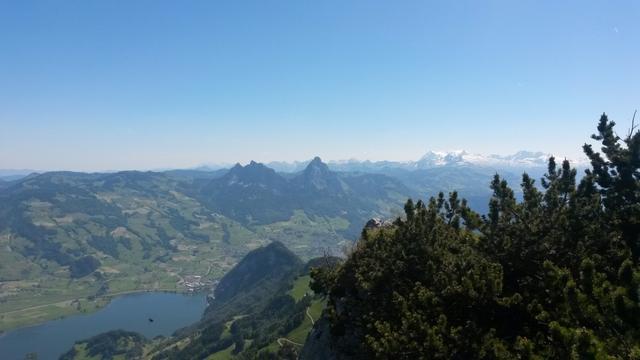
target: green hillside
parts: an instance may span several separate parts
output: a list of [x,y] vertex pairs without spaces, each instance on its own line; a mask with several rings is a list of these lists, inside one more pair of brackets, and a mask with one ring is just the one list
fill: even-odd
[[329,252],[338,253],[356,238],[360,228],[368,218],[389,213],[388,202],[398,204],[408,189],[393,179],[379,176],[366,180],[366,176],[332,173],[318,158],[303,173],[286,178],[259,164],[237,166],[226,172],[199,173],[174,171],[165,173],[132,171],[107,174],[56,172],[30,176],[0,189],[0,272],[0,331],[78,312],[92,311],[105,303],[105,296],[147,290],[187,291],[192,274],[201,276],[200,284],[191,285],[206,287],[221,277],[249,251],[272,241],[280,241],[302,258],[308,259]]
[[[145,347],[144,358],[155,359],[183,359],[188,358],[231,359],[274,358],[284,351],[299,352],[316,319],[320,317],[325,301],[314,294],[309,287],[310,276],[305,270],[307,266],[296,256],[280,243],[273,243],[252,251],[222,278],[216,292],[216,297],[210,304],[200,322],[180,332],[173,337],[154,341]],[[76,348],[85,343],[80,341]]]
[[74,347],[60,357],[60,360],[124,360],[129,359],[142,358],[144,354],[144,348],[149,342],[146,338],[136,333],[119,330],[115,330],[95,336],[86,340],[81,341],[75,344]]
[[[249,359],[257,357],[273,357],[284,349],[299,352],[315,320],[319,318],[325,303],[323,299],[316,296],[309,288],[309,265],[321,263],[316,260],[305,264],[281,243],[275,242],[250,252],[222,278],[215,292],[215,296],[201,320],[171,337],[148,340],[134,333],[119,331],[112,331],[79,341],[64,355],[64,359],[86,359],[90,358],[105,359],[116,358],[145,359]],[[288,347],[297,344],[292,350]]]

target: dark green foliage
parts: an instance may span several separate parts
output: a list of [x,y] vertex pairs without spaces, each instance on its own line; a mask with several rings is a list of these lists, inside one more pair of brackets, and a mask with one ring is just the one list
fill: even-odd
[[176,209],[170,208],[168,211],[169,220],[172,227],[178,231],[181,232],[190,230],[191,226],[197,226],[198,224],[197,222],[191,221],[184,218]]
[[[241,359],[252,359],[267,356],[263,349],[302,324],[312,300],[310,296],[306,296],[296,302],[287,292],[296,276],[300,274],[303,267],[301,261],[280,243],[273,243],[265,247],[252,251],[223,278],[220,284],[223,288],[216,292],[216,298],[208,309],[203,319],[193,330],[192,334],[187,334],[191,339],[183,349],[172,348],[157,355],[154,359],[182,359],[201,358],[234,345],[232,352]],[[229,334],[222,336],[225,327],[230,322]],[[251,339],[251,345],[244,344],[246,339]]]
[[26,217],[26,207],[20,202],[26,198],[25,194],[20,193],[18,197],[14,199],[6,195],[0,194],[0,230],[5,229],[13,229],[17,235],[30,241],[33,245],[26,247],[23,251],[23,255],[34,258],[41,258],[56,262],[61,265],[67,265],[73,258],[62,249],[61,245],[53,240],[56,231],[40,226],[35,225]]
[[87,240],[87,244],[100,251],[117,259],[119,256],[119,252],[117,247],[118,243],[114,238],[108,235],[106,236],[100,236],[92,235]]
[[526,173],[521,184],[523,200],[519,202],[506,181],[496,175],[491,183],[492,196],[487,215],[481,218],[452,192],[447,200],[442,194],[426,203],[408,201],[405,207],[406,219],[397,219],[394,226],[365,233],[345,263],[335,270],[321,269],[312,272],[314,289],[328,294],[329,302],[325,315],[330,320],[331,336],[327,344],[338,358],[400,358],[566,359],[640,358],[640,317],[638,257],[640,253],[640,135],[635,133],[622,140],[615,136],[612,123],[603,115],[594,138],[602,143],[603,156],[584,145],[593,166],[576,186],[576,172],[565,160],[559,167],[552,157],[540,190]]
[[[492,167],[485,168],[476,166],[444,166],[427,169],[418,169],[413,171],[397,169],[388,169],[382,173],[397,179],[412,189],[418,194],[435,194],[439,192],[457,191],[467,199],[469,206],[476,211],[484,213],[488,210],[488,201],[492,195],[491,189],[487,186],[488,180],[495,173],[495,169]],[[520,178],[519,174],[512,172],[508,172],[501,169],[501,177],[506,179],[511,183],[516,183]],[[541,175],[544,171],[537,167],[527,170],[529,171],[534,170],[536,176]]]
[[308,261],[303,272],[305,274],[311,274],[311,280],[309,285],[311,290],[318,294],[325,294],[334,281],[335,272],[334,269],[343,262],[343,259],[330,256],[325,256],[323,257],[315,258]]
[[230,243],[230,233],[228,227],[229,226],[225,223],[223,223],[222,226],[223,233],[223,237],[222,239],[223,243],[228,244]]
[[253,162],[244,167],[238,164],[231,169],[223,177],[212,180],[202,189],[200,196],[212,209],[240,222],[245,224],[250,223],[266,224],[289,219],[296,208],[289,193],[287,181],[271,169],[261,164]]
[[284,276],[291,276],[293,270],[298,270],[302,265],[301,261],[289,250],[281,242],[273,242],[267,246],[254,250],[248,254],[230,271],[222,278],[216,288],[214,293],[216,301],[222,303],[227,302],[239,293],[244,293],[249,289],[256,289],[262,287],[271,288],[270,283],[280,283]]
[[19,234],[32,241],[32,246],[26,247],[23,251],[23,255],[29,257],[46,259],[47,260],[53,261],[63,266],[68,265],[72,260],[72,256],[68,253],[68,249],[63,249],[61,245],[53,240],[51,234],[53,232],[30,223],[22,227]]
[[[141,335],[137,333],[119,330],[110,331],[76,343],[76,345],[83,344],[86,346],[87,354],[91,357],[97,357],[104,360],[110,360],[117,356],[129,359],[139,358],[143,355],[144,345],[149,341]],[[76,358],[77,354],[75,347],[60,357],[61,360],[72,360]]]
[[334,284],[336,280],[337,273],[333,268],[325,267],[318,267],[310,269],[311,280],[309,285],[311,290],[318,294],[324,294],[328,293],[331,288]]
[[100,262],[92,256],[85,256],[75,260],[71,263],[69,267],[72,278],[79,278],[83,277],[92,273],[100,266]]
[[[171,243],[171,238],[163,227],[157,225],[157,224],[153,223],[152,224],[156,226],[156,232],[160,241],[160,242],[164,248],[165,249],[172,251],[176,251],[177,249],[175,245]],[[151,245],[147,244],[149,243],[145,241],[142,242],[143,247],[146,251],[151,249]]]
[[243,335],[239,333],[237,333],[233,335],[234,347],[232,354],[236,355],[237,354],[238,354],[244,350],[245,341]]
[[183,233],[185,237],[194,240],[205,242],[209,240],[208,236],[204,234],[198,234],[191,230],[193,226],[197,227],[198,223],[194,221],[191,221],[183,217],[176,209],[170,208],[168,210],[169,222],[172,227],[179,232]]
[[[610,121],[603,113],[597,128],[599,133],[592,135],[592,139],[601,141],[603,156],[592,149],[591,145],[584,145],[584,151],[591,161],[592,171],[586,172],[590,183],[584,191],[596,192],[600,194],[608,221],[620,230],[623,240],[632,252],[636,263],[640,254],[640,192],[638,188],[638,182],[640,178],[640,132],[631,133],[622,141],[613,130],[615,123]],[[597,184],[597,189],[593,184]]]
[[306,275],[310,273],[314,268],[333,268],[340,264],[344,259],[334,256],[330,256],[326,255],[328,256],[324,256],[311,259],[306,263],[302,273]]
[[284,343],[282,347],[279,349],[277,354],[276,359],[287,360],[296,360],[299,358],[298,349],[294,346],[293,345],[288,343]]
[[394,202],[399,196],[406,196],[412,192],[398,181],[387,176],[376,174],[349,174],[332,172],[319,158],[315,158],[303,171],[289,178],[284,177],[264,165],[253,162],[246,166],[236,165],[224,176],[212,180],[203,186],[200,192],[194,194],[212,209],[243,224],[267,224],[290,219],[295,209],[304,209],[305,213],[314,216],[339,217],[349,220],[350,228],[344,233],[356,236],[361,225],[380,209],[378,201]]
[[269,303],[262,311],[251,314],[235,321],[231,330],[233,337],[237,345],[240,338],[253,340],[250,347],[246,348],[242,354],[246,358],[254,358],[252,354],[263,353],[264,351],[260,349],[265,347],[274,342],[280,337],[284,336],[292,330],[298,327],[303,321],[306,315],[305,311],[311,303],[311,297],[306,296],[296,303],[290,295],[277,295],[270,299]]

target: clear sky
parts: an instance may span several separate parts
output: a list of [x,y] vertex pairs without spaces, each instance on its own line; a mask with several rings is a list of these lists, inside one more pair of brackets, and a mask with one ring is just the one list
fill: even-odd
[[635,109],[640,107],[640,1],[387,1],[307,0],[273,1],[260,0],[146,1],[52,1],[0,0],[0,168],[98,170],[188,167],[206,163],[309,159],[316,154],[327,160],[344,158],[402,160],[417,159],[427,150],[465,149],[472,152],[505,154],[524,149],[575,157],[593,130],[601,112],[606,112],[625,129]]

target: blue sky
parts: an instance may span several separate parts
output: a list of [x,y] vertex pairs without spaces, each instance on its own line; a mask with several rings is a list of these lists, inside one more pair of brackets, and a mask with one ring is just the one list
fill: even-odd
[[640,106],[640,1],[303,1],[158,1],[0,1],[0,168],[71,169],[77,170],[140,169],[195,166],[203,163],[309,159],[316,154],[328,160],[349,158],[403,160],[419,158],[426,150],[465,149],[472,152],[504,154],[527,148],[575,158],[593,130],[601,113],[605,111],[625,129],[635,109]]

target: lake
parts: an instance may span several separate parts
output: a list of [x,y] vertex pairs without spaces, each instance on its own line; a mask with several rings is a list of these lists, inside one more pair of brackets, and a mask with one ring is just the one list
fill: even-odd
[[[49,321],[40,325],[10,331],[0,336],[0,360],[22,360],[27,353],[36,352],[39,360],[56,359],[72,347],[75,342],[111,330],[122,329],[140,333],[150,339],[159,335],[169,336],[177,329],[191,324],[199,320],[206,306],[206,294],[189,295],[183,294],[156,292],[147,292],[127,295],[115,298],[104,308],[94,313],[83,315],[77,315],[62,319]],[[150,323],[149,318],[155,320]]]

